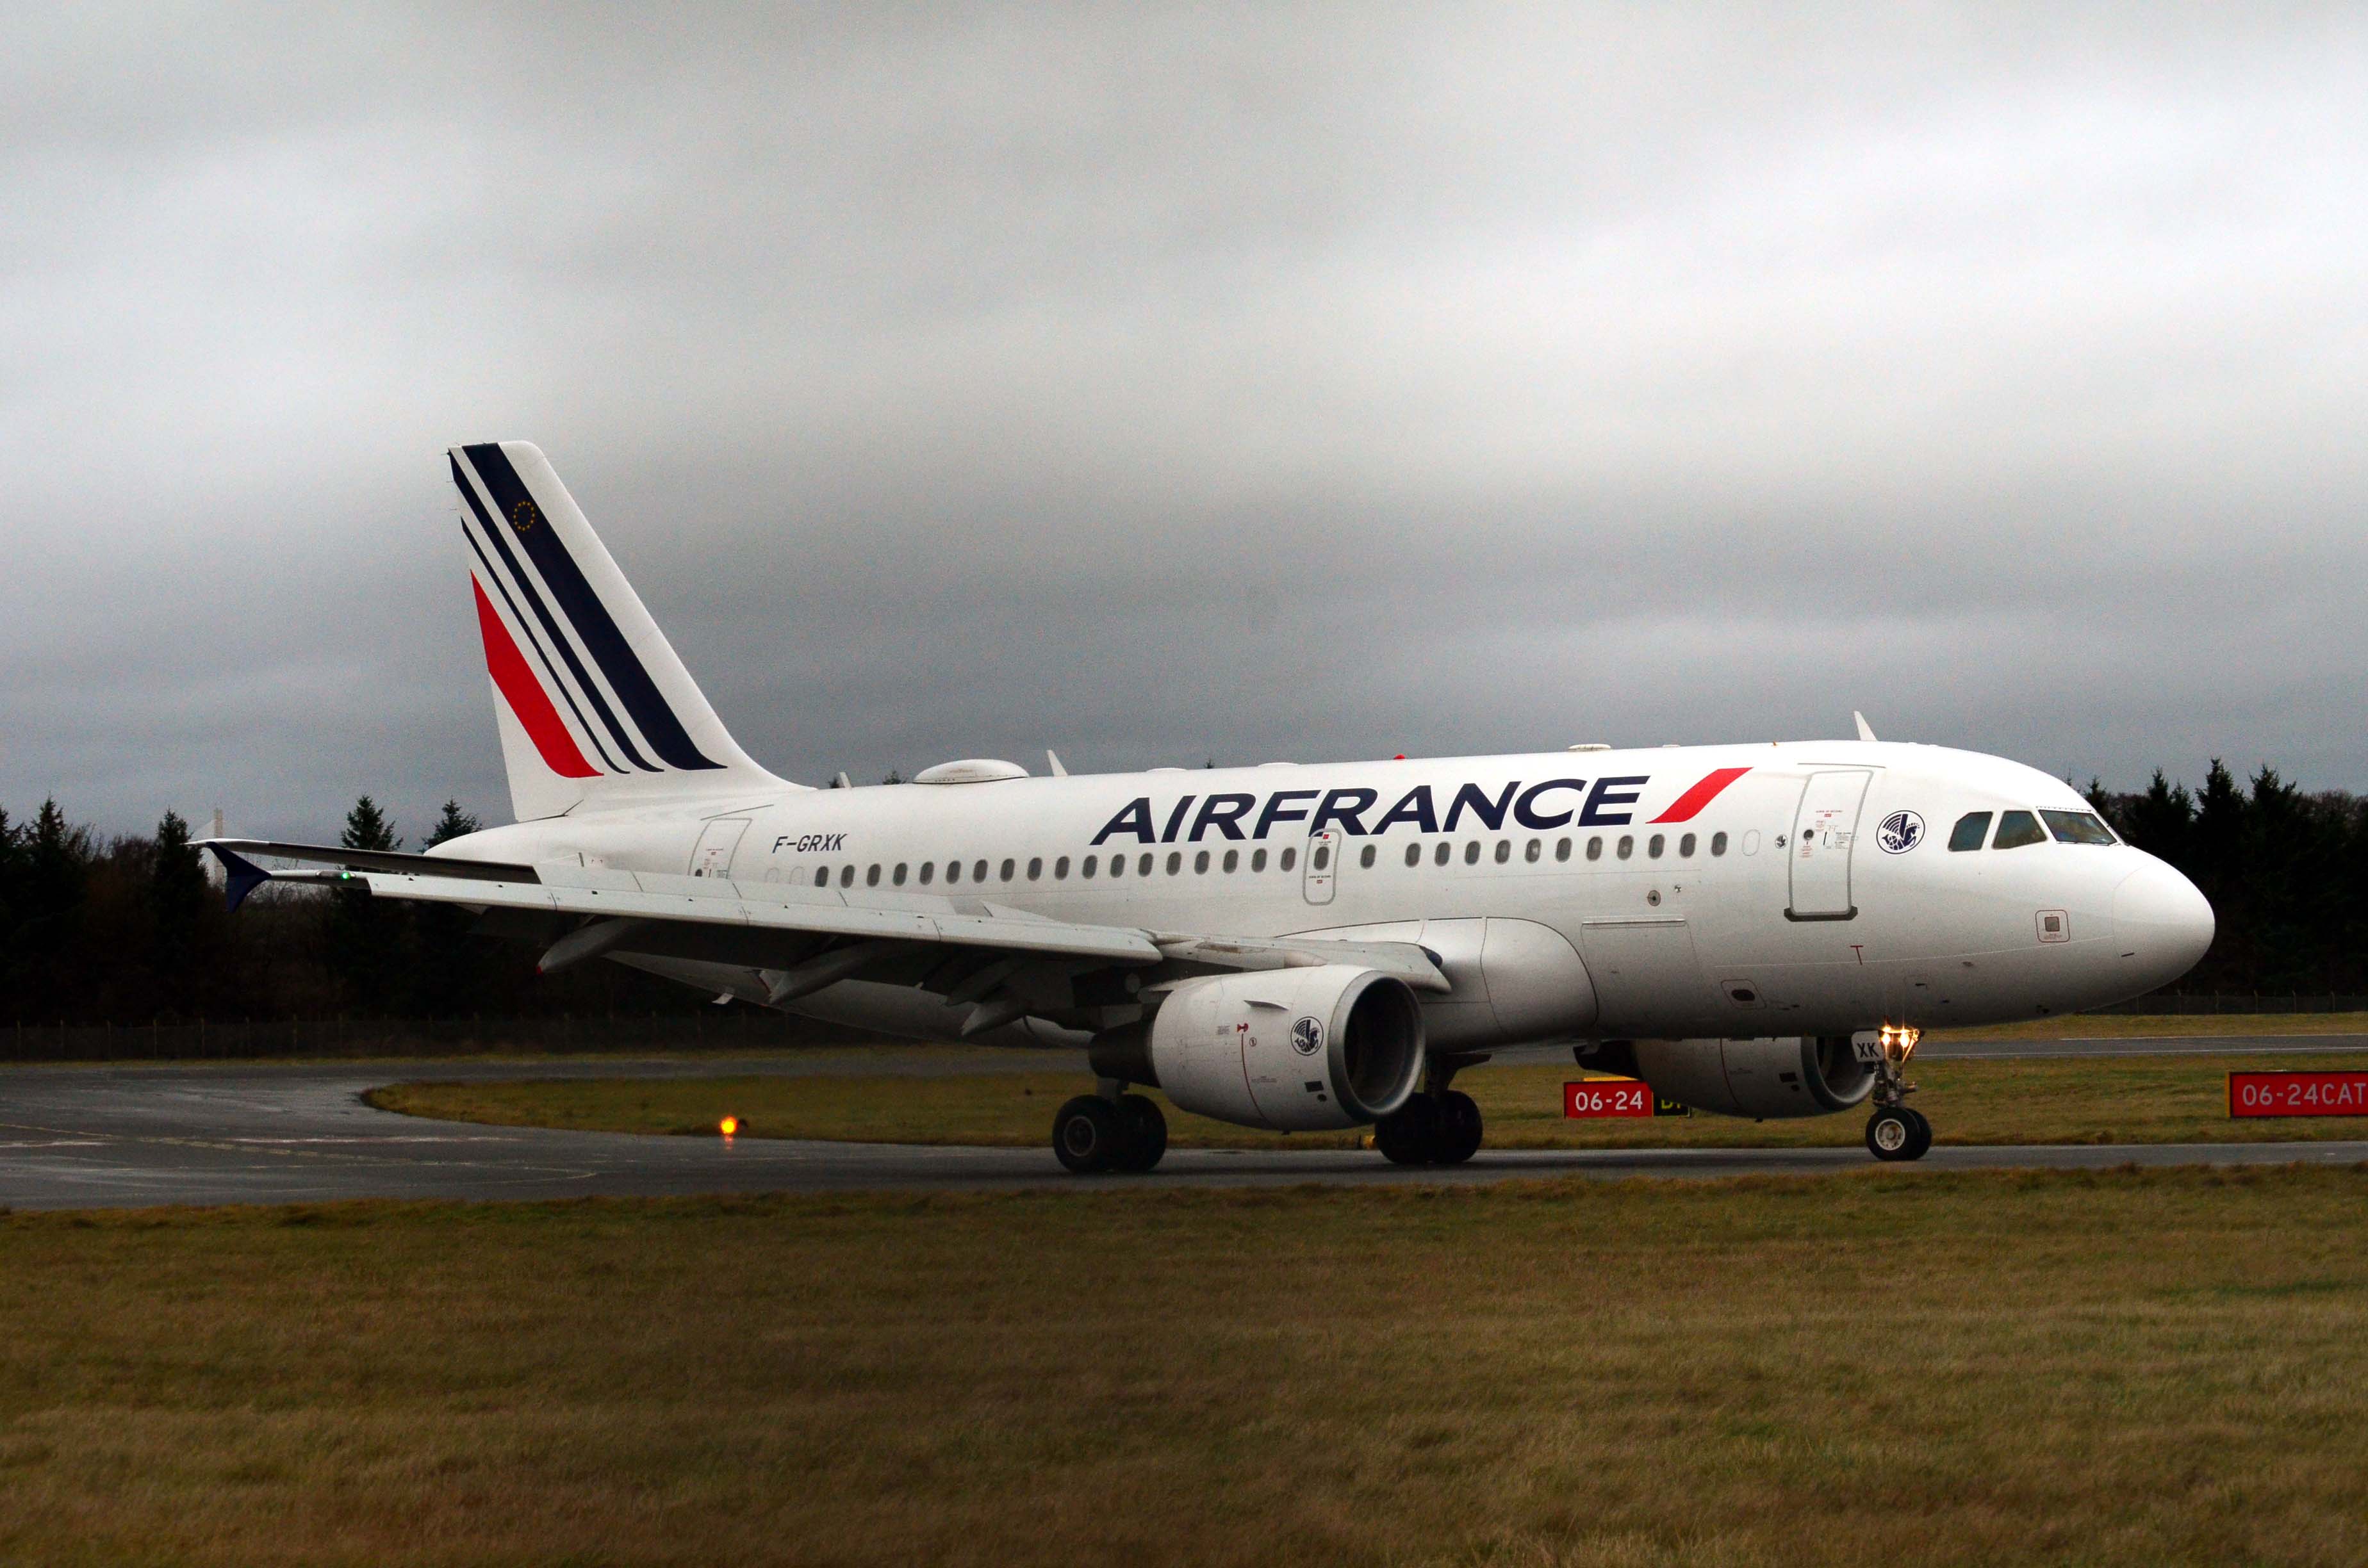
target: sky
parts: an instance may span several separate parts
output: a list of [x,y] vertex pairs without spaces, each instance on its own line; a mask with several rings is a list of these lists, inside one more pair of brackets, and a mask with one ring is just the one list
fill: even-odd
[[350,6],[290,8],[77,5],[17,16],[0,76],[0,804],[19,817],[48,794],[108,832],[223,809],[233,831],[320,839],[365,790],[415,836],[448,796],[492,822],[508,811],[444,449],[507,437],[541,444],[745,749],[807,783],[981,755],[1090,769],[1849,735],[1855,708],[1886,738],[1968,746],[2118,788],[2267,763],[2309,788],[2367,790],[2368,12],[2358,7],[860,6],[856,7]]

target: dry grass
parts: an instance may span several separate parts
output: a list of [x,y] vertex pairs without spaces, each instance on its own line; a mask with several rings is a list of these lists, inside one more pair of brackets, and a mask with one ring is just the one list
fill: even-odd
[[2316,1013],[2192,1015],[2076,1015],[2008,1024],[1930,1031],[1934,1039],[2057,1040],[2162,1037],[2293,1036],[2368,1034],[2368,1013]]
[[[686,1080],[576,1080],[400,1085],[373,1094],[374,1104],[412,1114],[506,1124],[710,1135],[726,1113],[741,1118],[744,1135],[1020,1147],[1046,1142],[1054,1108],[1089,1085],[1079,1073],[1004,1073],[923,1077],[730,1077]],[[1933,1120],[1941,1143],[2116,1143],[2368,1138],[2368,1119],[2230,1120],[2226,1116],[2226,1071],[2263,1062],[2251,1058],[2168,1055],[2078,1060],[1921,1061],[1910,1076],[1920,1088],[1914,1103]],[[1757,1122],[1706,1115],[1640,1121],[1569,1121],[1563,1117],[1562,1084],[1579,1074],[1575,1068],[1513,1066],[1474,1070],[1456,1081],[1482,1105],[1490,1147],[1848,1146],[1862,1139],[1864,1116],[1855,1112],[1802,1121]],[[1178,1147],[1342,1146],[1361,1134],[1300,1135],[1288,1139],[1185,1114],[1161,1099]],[[2368,1059],[2358,1055],[2275,1057],[2276,1067],[2363,1066]]]
[[0,1221],[0,1560],[191,1563],[731,1562],[1727,1564],[2054,1562],[2353,1563],[2368,1557],[2367,1172],[2284,1170],[1428,1188],[397,1206]]

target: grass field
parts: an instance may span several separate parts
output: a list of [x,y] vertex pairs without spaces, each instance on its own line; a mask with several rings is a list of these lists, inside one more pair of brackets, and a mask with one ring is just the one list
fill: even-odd
[[[464,1084],[411,1083],[379,1090],[370,1098],[384,1108],[454,1120],[712,1136],[724,1115],[739,1117],[744,1135],[1024,1147],[1046,1142],[1054,1108],[1090,1085],[1080,1072],[1068,1071],[893,1077],[729,1077],[687,1080],[532,1080]],[[2076,1060],[1919,1061],[1910,1075],[1920,1090],[1912,1102],[1932,1120],[1940,1143],[2117,1143],[2337,1139],[2368,1137],[2368,1119],[2231,1120],[2226,1115],[2226,1074],[2231,1066],[2261,1065],[2264,1058],[2164,1056]],[[1483,1107],[1490,1148],[1853,1145],[1863,1138],[1863,1113],[1764,1123],[1708,1115],[1635,1121],[1569,1121],[1563,1116],[1562,1086],[1576,1068],[1513,1066],[1473,1070],[1456,1080]],[[1362,1133],[1280,1135],[1242,1129],[1178,1111],[1155,1094],[1168,1115],[1173,1144],[1202,1147],[1350,1146]],[[2273,1066],[2363,1066],[2361,1055],[2267,1059]]]
[[2349,1564],[2368,1559],[2368,1171],[2283,1169],[1497,1187],[397,1206],[0,1219],[0,1561],[221,1564],[539,1562],[1645,1564],[2158,1562]]

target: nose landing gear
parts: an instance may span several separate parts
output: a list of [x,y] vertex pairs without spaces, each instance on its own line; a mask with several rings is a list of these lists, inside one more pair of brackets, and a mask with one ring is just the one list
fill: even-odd
[[1868,1123],[1864,1138],[1869,1151],[1879,1160],[1888,1162],[1918,1160],[1930,1149],[1933,1132],[1928,1119],[1904,1102],[1916,1088],[1905,1080],[1904,1069],[1921,1035],[1916,1028],[1885,1027],[1879,1032],[1873,1064],[1875,1081],[1872,1096],[1876,1108]]

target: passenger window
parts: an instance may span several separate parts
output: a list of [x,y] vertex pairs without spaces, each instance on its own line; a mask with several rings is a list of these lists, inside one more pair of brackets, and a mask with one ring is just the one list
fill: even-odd
[[2112,846],[2117,842],[2111,831],[2096,815],[2085,812],[2044,810],[2039,813],[2058,842],[2091,846]]
[[1296,854],[1295,847],[1286,847],[1281,851],[1278,862],[1279,868],[1281,871],[1287,872],[1292,869],[1296,861]]
[[1452,846],[1442,839],[1435,847],[1434,864],[1443,867],[1449,863],[1452,853]]
[[1194,869],[1195,874],[1205,874],[1209,869],[1211,858],[1209,851],[1203,850],[1197,853],[1195,857]]
[[1557,839],[1554,858],[1557,862],[1565,862],[1569,860],[1572,849],[1572,841],[1567,838]]
[[1695,835],[1689,833],[1681,837],[1679,846],[1679,856],[1683,858],[1690,858],[1694,856],[1697,845],[1697,839]]
[[1463,858],[1467,865],[1476,864],[1480,858],[1481,847],[1479,841],[1474,840],[1467,843]]
[[1621,835],[1617,845],[1617,858],[1623,861],[1633,858],[1634,844],[1634,835]]
[[1026,876],[1030,882],[1041,879],[1042,871],[1042,861],[1041,858],[1031,858],[1027,866]]
[[1167,874],[1173,876],[1180,872],[1182,862],[1181,852],[1171,851],[1167,858]]
[[1368,843],[1361,850],[1360,860],[1360,867],[1370,869],[1376,862],[1377,847]]
[[934,862],[923,862],[919,869],[918,881],[922,886],[930,884],[934,876]]
[[1588,842],[1586,857],[1588,861],[1597,861],[1600,859],[1603,846],[1603,840],[1600,835],[1591,836]]
[[1083,859],[1080,869],[1081,877],[1089,880],[1095,876],[1098,864],[1098,857],[1088,856]]
[[1498,841],[1493,857],[1497,863],[1501,864],[1508,863],[1511,851],[1511,840]]
[[907,871],[907,866],[904,863],[900,863],[895,866],[892,877],[893,885],[903,886],[906,881]]
[[1320,871],[1325,870],[1330,864],[1330,849],[1328,846],[1319,845],[1312,851],[1310,864],[1312,870]]
[[1728,841],[1728,835],[1724,831],[1713,834],[1710,846],[1712,857],[1724,857],[1726,851]]
[[1264,871],[1267,862],[1267,852],[1262,846],[1252,851],[1250,869],[1253,872]]
[[2026,811],[2009,811],[2003,813],[1992,846],[1993,849],[2005,849],[2046,842],[2046,835],[2033,814]]
[[1110,876],[1114,879],[1122,877],[1127,864],[1126,858],[1122,855],[1113,855],[1110,863]]
[[988,861],[980,858],[974,865],[972,875],[974,881],[983,883],[988,879]]
[[1065,880],[1069,872],[1070,867],[1070,860],[1066,856],[1057,858],[1054,867],[1054,880]]
[[1417,843],[1408,843],[1405,858],[1406,865],[1409,868],[1418,867],[1422,846]]
[[1229,874],[1235,871],[1239,864],[1239,851],[1229,849],[1224,854],[1222,864],[1223,870]]
[[1146,852],[1140,856],[1137,866],[1137,875],[1147,877],[1153,873],[1155,859],[1154,854]]
[[1530,863],[1536,863],[1541,859],[1543,848],[1542,842],[1536,839],[1531,839],[1527,844],[1524,854],[1525,860]]
[[818,869],[815,880],[815,886],[827,887],[830,882],[830,869],[826,866]]
[[1648,858],[1656,859],[1662,857],[1666,841],[1665,835],[1656,834],[1650,836],[1647,846]]
[[838,886],[843,889],[851,888],[855,873],[855,869],[851,864],[841,868]]
[[880,883],[882,869],[881,865],[873,864],[868,869],[866,877],[866,885],[876,887]]
[[1962,816],[1955,824],[1949,842],[1949,848],[1952,853],[1981,849],[1994,814],[1988,812],[1975,812]]
[[958,861],[950,861],[947,868],[946,880],[950,885],[960,882],[962,871],[962,863]]
[[1005,882],[1012,881],[1016,873],[1016,861],[1007,858],[1001,864],[999,871],[1000,880]]

